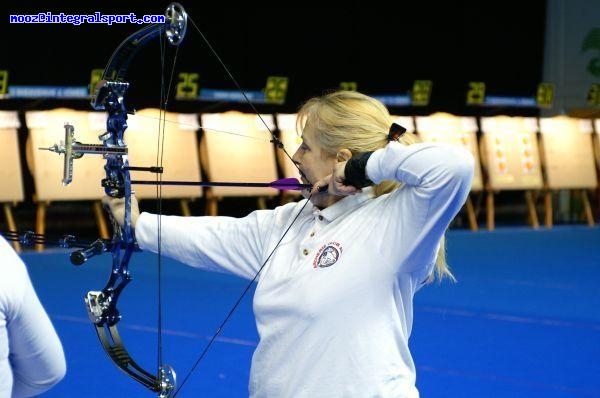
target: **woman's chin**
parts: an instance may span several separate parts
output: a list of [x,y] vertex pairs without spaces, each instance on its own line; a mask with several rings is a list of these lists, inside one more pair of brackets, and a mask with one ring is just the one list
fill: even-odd
[[315,206],[323,209],[333,204],[343,197],[331,195],[326,192],[315,192],[310,198],[311,203]]

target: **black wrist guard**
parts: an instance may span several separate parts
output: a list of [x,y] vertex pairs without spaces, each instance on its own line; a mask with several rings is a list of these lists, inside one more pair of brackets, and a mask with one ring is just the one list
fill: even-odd
[[366,168],[367,162],[369,158],[373,152],[365,152],[356,155],[349,159],[346,164],[344,169],[345,179],[344,183],[347,185],[353,186],[357,188],[363,188],[374,183],[366,177]]

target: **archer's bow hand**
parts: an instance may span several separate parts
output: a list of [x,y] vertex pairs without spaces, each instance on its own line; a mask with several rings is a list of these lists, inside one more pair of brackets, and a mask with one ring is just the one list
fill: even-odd
[[[114,198],[107,195],[102,198],[103,206],[109,213],[112,218],[120,227],[124,227],[125,209],[125,198]],[[137,219],[140,213],[137,198],[133,195],[131,195],[131,228],[134,229],[137,221]]]

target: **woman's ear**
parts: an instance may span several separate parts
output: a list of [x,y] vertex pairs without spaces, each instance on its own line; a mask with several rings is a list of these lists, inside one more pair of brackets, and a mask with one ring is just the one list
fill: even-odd
[[349,149],[345,148],[338,150],[336,157],[338,162],[342,162],[347,161],[351,158],[352,158],[352,153]]

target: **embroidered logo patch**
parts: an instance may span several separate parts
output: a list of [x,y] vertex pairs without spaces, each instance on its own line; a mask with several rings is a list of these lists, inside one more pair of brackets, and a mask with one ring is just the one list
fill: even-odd
[[319,267],[320,268],[330,267],[337,262],[341,255],[343,250],[341,244],[337,242],[330,242],[321,247],[317,253],[313,261],[313,267],[315,268]]

